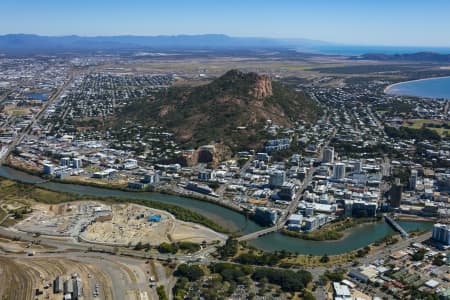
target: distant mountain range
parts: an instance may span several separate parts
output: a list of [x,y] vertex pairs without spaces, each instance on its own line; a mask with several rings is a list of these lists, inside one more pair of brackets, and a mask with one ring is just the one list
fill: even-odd
[[[172,51],[225,50],[292,50],[304,53],[309,53],[354,56],[359,56],[364,59],[393,60],[404,60],[447,61],[446,55],[450,53],[450,48],[422,47],[367,46],[348,45],[309,39],[286,39],[255,37],[236,37],[220,34],[141,36],[128,35],[87,37],[74,35],[64,36],[45,36],[30,34],[9,34],[0,36],[0,53],[15,55],[42,54],[78,51],[138,51],[142,50],[159,51]],[[439,58],[439,54],[444,55]]]
[[232,37],[220,34],[192,35],[158,36],[131,36],[133,35],[111,36],[84,37],[75,35],[67,36],[44,36],[25,34],[0,35],[0,51],[11,53],[32,53],[48,51],[70,51],[83,50],[87,51],[100,50],[132,50],[145,49],[174,50],[223,49],[261,48],[263,49],[309,47],[328,44],[324,42],[305,39],[280,39],[249,37]]
[[379,53],[369,54],[364,54],[356,58],[358,59],[370,60],[385,61],[406,61],[431,62],[450,63],[450,54],[442,54],[431,52],[417,52],[419,53],[396,54],[383,54]]

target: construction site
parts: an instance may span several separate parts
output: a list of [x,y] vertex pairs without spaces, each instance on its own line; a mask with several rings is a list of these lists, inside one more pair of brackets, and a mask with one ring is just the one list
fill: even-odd
[[15,229],[25,232],[49,236],[73,238],[89,243],[122,246],[135,245],[139,243],[154,245],[158,245],[164,242],[168,243],[186,241],[198,243],[211,243],[217,241],[224,241],[226,236],[213,231],[203,226],[178,220],[172,215],[166,212],[134,204],[109,204],[93,201],[81,201],[54,205],[36,203],[32,205],[32,211],[25,219],[14,225]]

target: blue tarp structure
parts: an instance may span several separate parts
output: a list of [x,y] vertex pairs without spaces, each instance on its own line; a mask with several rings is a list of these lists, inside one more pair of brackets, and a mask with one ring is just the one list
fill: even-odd
[[161,221],[162,217],[161,215],[152,215],[154,216],[149,216],[147,220],[153,222],[157,222]]

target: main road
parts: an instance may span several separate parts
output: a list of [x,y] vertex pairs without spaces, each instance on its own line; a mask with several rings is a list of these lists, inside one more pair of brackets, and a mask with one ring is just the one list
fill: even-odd
[[0,165],[4,163],[9,154],[13,151],[18,144],[20,144],[25,137],[30,134],[31,130],[35,127],[37,123],[42,117],[44,113],[53,102],[63,93],[66,88],[72,81],[74,77],[74,73],[75,72],[71,71],[68,78],[63,85],[59,88],[57,90],[46,102],[43,107],[36,115],[32,120],[29,126],[23,130],[23,132],[18,135],[12,143],[8,146],[6,151],[2,152],[2,155],[0,155]]
[[[317,167],[312,167],[307,176],[303,181],[299,189],[294,198],[290,203],[287,209],[285,214],[280,218],[274,226],[267,228],[242,236],[237,239],[239,241],[245,241],[258,238],[259,237],[266,234],[277,231],[283,228],[285,223],[291,215],[297,211],[299,202],[305,190],[312,181],[315,172],[316,172]],[[321,149],[317,156],[318,159],[322,159],[323,155],[323,149],[328,147],[330,141],[336,133],[335,129],[329,138]]]

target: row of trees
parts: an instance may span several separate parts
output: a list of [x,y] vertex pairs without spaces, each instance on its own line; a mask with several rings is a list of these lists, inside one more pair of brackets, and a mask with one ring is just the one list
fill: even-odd
[[428,128],[424,127],[417,129],[416,128],[400,127],[398,128],[386,126],[385,131],[388,136],[395,139],[414,139],[418,141],[422,141],[426,140],[433,141],[440,141],[441,137],[438,133]]
[[179,250],[183,250],[189,253],[197,252],[202,248],[199,244],[191,242],[180,242],[178,243],[163,243],[158,246],[158,251],[161,253],[169,253],[176,254]]

